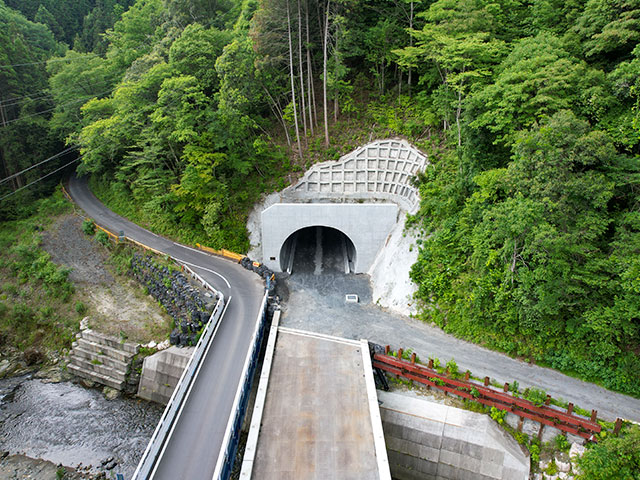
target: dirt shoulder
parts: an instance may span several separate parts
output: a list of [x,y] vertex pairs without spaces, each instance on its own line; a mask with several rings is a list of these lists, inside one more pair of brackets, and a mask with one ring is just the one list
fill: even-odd
[[84,306],[77,306],[76,310],[82,311],[85,307],[91,328],[106,334],[125,337],[131,342],[146,343],[152,340],[158,342],[164,340],[170,331],[171,319],[150,296],[146,294],[140,285],[130,277],[118,274],[112,262],[109,250],[82,231],[82,218],[72,214],[66,214],[56,219],[42,235],[42,248],[48,252],[55,263],[72,269],[69,278],[74,284],[77,294]]

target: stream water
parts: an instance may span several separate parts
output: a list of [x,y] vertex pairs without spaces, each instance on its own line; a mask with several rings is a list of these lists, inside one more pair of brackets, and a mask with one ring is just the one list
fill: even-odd
[[92,466],[92,472],[104,471],[106,464],[116,462],[116,466],[106,472],[108,478],[115,478],[116,473],[122,473],[126,479],[130,479],[162,413],[163,407],[140,400],[127,398],[107,400],[98,389],[86,389],[70,382],[46,383],[40,380],[26,376],[0,380],[0,451],[7,451],[11,454],[23,454],[29,457],[46,460],[69,467]]

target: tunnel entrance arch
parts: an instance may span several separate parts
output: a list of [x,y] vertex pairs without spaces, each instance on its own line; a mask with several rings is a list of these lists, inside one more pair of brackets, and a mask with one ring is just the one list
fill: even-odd
[[384,245],[387,238],[397,220],[399,210],[397,204],[387,203],[277,203],[264,210],[261,215],[263,260],[266,266],[275,271],[286,271],[290,258],[290,248],[284,248],[292,235],[307,227],[322,227],[335,229],[345,235],[353,245],[351,259],[350,271],[357,273],[366,273],[373,264],[377,254]]
[[294,271],[313,271],[317,273],[324,271],[355,273],[356,251],[353,241],[343,232],[335,228],[323,225],[317,225],[302,228],[294,232],[285,240],[280,251],[280,269],[290,274]]

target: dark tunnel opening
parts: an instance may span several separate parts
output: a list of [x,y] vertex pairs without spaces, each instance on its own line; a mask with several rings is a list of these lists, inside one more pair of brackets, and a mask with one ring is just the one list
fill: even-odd
[[290,235],[281,248],[280,257],[281,270],[290,273],[296,272],[303,273],[313,273],[317,275],[324,273],[350,273],[355,271],[356,250],[354,245],[347,235],[334,228],[322,226],[314,226],[301,229]]

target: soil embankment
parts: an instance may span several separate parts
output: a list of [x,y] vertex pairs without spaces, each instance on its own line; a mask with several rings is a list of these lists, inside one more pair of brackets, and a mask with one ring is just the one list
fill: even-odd
[[102,333],[117,336],[125,336],[130,342],[147,343],[153,340],[157,342],[164,340],[170,330],[170,318],[159,309],[157,304],[142,288],[135,280],[118,274],[107,249],[93,240],[82,232],[82,218],[70,214],[62,216],[50,226],[42,236],[43,242],[42,246],[51,256],[54,262],[72,269],[69,275],[87,308],[91,328]]

